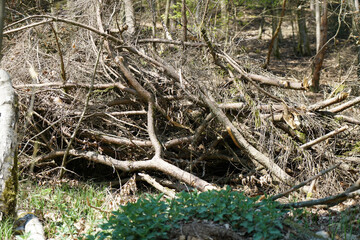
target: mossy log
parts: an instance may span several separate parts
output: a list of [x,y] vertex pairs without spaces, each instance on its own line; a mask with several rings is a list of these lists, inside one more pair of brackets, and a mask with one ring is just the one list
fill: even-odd
[[16,197],[18,189],[17,168],[16,130],[17,114],[17,99],[16,94],[11,84],[10,76],[8,75],[6,71],[0,69],[0,134],[1,138],[0,143],[0,215],[0,221],[3,216],[15,215],[16,206]]

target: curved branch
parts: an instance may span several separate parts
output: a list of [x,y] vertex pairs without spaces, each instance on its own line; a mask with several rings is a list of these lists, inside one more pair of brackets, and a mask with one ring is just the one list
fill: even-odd
[[[23,20],[24,21],[29,19],[38,18],[42,18],[49,19],[51,20],[46,20],[28,25],[18,28],[10,30],[5,31],[3,35],[6,35],[20,31],[39,25],[47,23],[54,21],[57,22],[61,22],[69,24],[83,28],[95,33],[105,38],[106,39],[113,41],[119,44],[123,44],[123,41],[109,34],[99,31],[99,30],[87,25],[71,20],[47,15],[33,15],[35,16],[28,17]],[[16,22],[19,23],[23,21],[21,21]]]

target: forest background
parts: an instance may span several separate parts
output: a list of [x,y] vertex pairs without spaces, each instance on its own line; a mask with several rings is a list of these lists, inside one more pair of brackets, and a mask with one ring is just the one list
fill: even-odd
[[[149,191],[150,186],[172,198],[176,192],[195,189],[199,191],[214,190],[229,186],[251,197],[278,194],[292,188],[287,194],[275,196],[285,205],[292,199],[303,200],[320,199],[291,206],[338,205],[346,200],[352,206],[360,188],[359,167],[359,110],[360,46],[359,5],[357,0],[339,1],[301,1],[192,0],[105,1],[40,0],[34,1],[8,0],[6,6],[2,66],[10,75],[19,98],[18,149],[20,183],[20,193],[26,198],[36,182],[46,185],[46,191],[53,193],[55,185],[80,185],[89,180],[98,185],[111,184],[111,201],[99,201],[100,206],[109,209],[137,198],[138,192]],[[54,213],[42,213],[44,221],[57,221]],[[82,222],[78,232],[85,233],[89,223]],[[26,204],[19,202],[20,208],[27,208]]]

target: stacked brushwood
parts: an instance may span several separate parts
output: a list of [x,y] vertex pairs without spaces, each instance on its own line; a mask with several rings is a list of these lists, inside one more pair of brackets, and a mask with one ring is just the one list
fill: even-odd
[[[105,31],[103,22],[110,22],[111,11],[93,6],[90,0],[87,7],[72,8],[72,14],[59,17],[44,15],[36,15],[8,26],[4,34],[15,40],[9,43],[4,59],[5,66],[13,77],[13,83],[20,97],[22,143],[20,153],[21,167],[31,169],[47,169],[57,173],[61,176],[81,159],[111,167],[122,174],[147,172],[155,176],[140,174],[137,178],[148,182],[168,195],[173,197],[173,189],[181,190],[183,186],[179,182],[202,191],[218,188],[224,184],[252,185],[263,191],[272,193],[276,184],[283,189],[305,180],[334,165],[337,169],[317,180],[319,195],[325,195],[344,190],[360,177],[354,170],[358,166],[359,158],[344,154],[354,148],[358,134],[357,127],[360,123],[354,116],[358,110],[354,106],[360,102],[360,97],[351,96],[347,91],[334,91],[311,94],[305,82],[278,77],[255,66],[250,67],[245,58],[234,57],[238,52],[225,52],[220,44],[215,44],[208,38],[205,29],[201,35],[202,42],[184,42],[176,40],[147,38],[147,32],[140,27],[138,36],[128,36],[125,28],[119,28],[117,32]],[[97,15],[89,14],[74,18],[78,9],[94,9]],[[85,164],[83,168],[94,166]],[[168,175],[171,181],[163,177]]]

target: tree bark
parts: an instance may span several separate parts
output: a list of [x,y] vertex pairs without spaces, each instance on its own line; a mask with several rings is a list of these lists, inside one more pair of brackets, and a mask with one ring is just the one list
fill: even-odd
[[1,138],[0,145],[0,212],[1,216],[10,216],[15,214],[16,206],[16,197],[18,189],[17,170],[17,156],[16,151],[17,147],[16,140],[16,122],[17,116],[16,101],[17,101],[15,92],[11,85],[10,76],[4,70],[0,70],[0,134]]
[[297,53],[298,53],[302,56],[310,56],[311,54],[311,52],[308,38],[306,25],[306,21],[304,11],[302,6],[304,3],[305,2],[301,0],[299,1],[298,2],[298,6],[296,12],[299,33],[298,31],[298,38]]
[[187,40],[187,24],[186,7],[186,1],[184,0],[182,0],[182,8],[181,12],[182,16],[182,20],[183,34],[182,39],[185,43]]
[[322,10],[323,12],[321,18],[321,29],[320,45],[317,53],[314,59],[313,65],[314,67],[312,82],[311,87],[310,85],[311,90],[315,92],[319,90],[320,80],[320,73],[322,66],[326,50],[327,34],[327,27],[328,29],[327,22],[327,0],[324,0],[322,6]]
[[0,0],[0,62],[2,58],[2,47],[3,31],[4,26],[5,10],[5,0]]
[[279,49],[278,47],[279,37],[281,34],[281,26],[285,12],[286,4],[287,0],[283,0],[282,6],[282,10],[281,12],[279,21],[277,21],[277,17],[275,13],[278,11],[273,11],[273,30],[273,35],[269,46],[268,51],[266,62],[264,65],[264,69],[265,67],[266,69],[270,62],[271,53],[273,53],[274,56],[278,58],[280,57]]
[[135,25],[136,27],[135,16],[134,11],[133,4],[132,0],[124,0],[125,14],[126,23],[128,27],[127,33],[128,32],[131,36],[132,35],[135,33]]
[[320,51],[319,50],[320,45],[321,31],[320,32],[321,20],[320,4],[320,0],[315,0],[315,12],[316,30],[316,52]]

